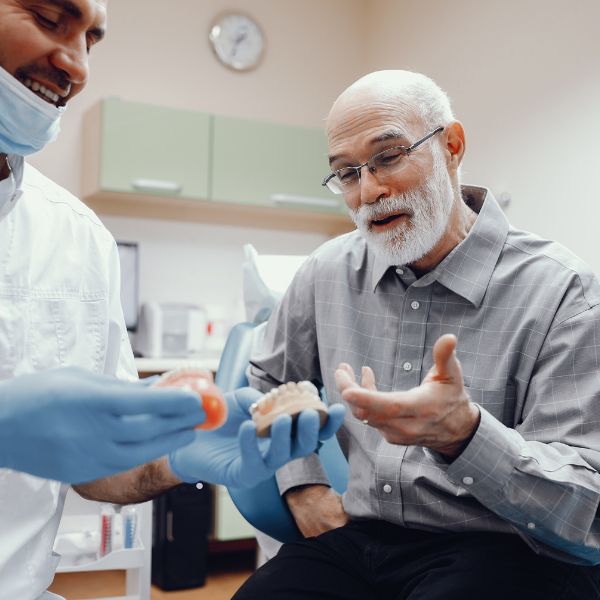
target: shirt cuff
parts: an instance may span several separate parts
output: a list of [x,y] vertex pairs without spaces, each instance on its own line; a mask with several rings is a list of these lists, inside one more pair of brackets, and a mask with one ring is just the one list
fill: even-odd
[[279,469],[276,474],[277,482],[281,496],[294,487],[304,485],[331,485],[324,469],[317,455],[312,453],[311,455],[291,461]]
[[481,415],[480,423],[475,434],[465,449],[447,468],[447,476],[451,481],[467,490],[483,504],[490,508],[504,499],[503,491],[506,483],[512,475],[515,466],[519,459],[520,451],[524,441],[518,432],[505,426],[482,407],[478,405]]

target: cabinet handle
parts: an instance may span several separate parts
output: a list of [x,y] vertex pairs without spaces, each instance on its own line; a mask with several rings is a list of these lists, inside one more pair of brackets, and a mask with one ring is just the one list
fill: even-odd
[[293,195],[280,193],[271,194],[271,200],[277,204],[314,206],[332,208],[339,208],[340,205],[339,200],[333,198],[332,199]]
[[173,529],[173,512],[171,511],[167,511],[166,518],[166,537],[168,542],[174,542]]
[[145,179],[136,179],[131,182],[131,184],[134,189],[163,192],[180,193],[182,190],[182,184],[172,181]]

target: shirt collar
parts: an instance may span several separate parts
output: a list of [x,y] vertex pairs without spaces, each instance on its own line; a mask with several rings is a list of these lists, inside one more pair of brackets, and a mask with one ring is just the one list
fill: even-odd
[[9,155],[8,160],[11,172],[7,179],[0,181],[0,219],[7,215],[14,207],[17,201],[22,194],[22,186],[24,165],[24,161],[23,157],[14,155]]
[[[424,287],[437,281],[452,291],[468,300],[477,308],[481,303],[508,233],[509,225],[507,218],[490,191],[485,188],[473,186],[461,186],[464,202],[479,215],[465,239],[453,249],[435,269],[412,283],[416,287]],[[382,278],[392,267],[376,256],[373,263],[372,288],[374,291]],[[410,269],[406,268],[407,274],[411,277]]]

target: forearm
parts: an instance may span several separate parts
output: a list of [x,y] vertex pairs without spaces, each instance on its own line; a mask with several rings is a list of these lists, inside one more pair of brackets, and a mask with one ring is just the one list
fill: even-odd
[[73,489],[85,499],[118,504],[129,504],[145,502],[182,483],[170,470],[165,457],[153,462],[114,476],[84,484],[74,485]]
[[348,517],[344,510],[341,496],[328,486],[322,485],[307,485],[289,490],[285,495],[286,502],[301,533],[306,537],[313,537],[335,528],[343,526],[348,523]]
[[590,563],[600,563],[600,525],[597,513],[600,500],[600,474],[582,459],[575,450],[564,444],[549,444],[527,441],[515,430],[505,427],[483,409],[481,423],[471,442],[464,451],[449,467],[447,473],[449,478],[466,489],[485,506],[512,524],[523,534],[530,538],[540,552],[566,560]]

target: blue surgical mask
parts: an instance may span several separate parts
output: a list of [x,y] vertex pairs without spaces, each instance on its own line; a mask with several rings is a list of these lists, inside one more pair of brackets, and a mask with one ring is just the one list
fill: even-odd
[[0,153],[25,156],[39,151],[56,138],[60,130],[60,119],[66,107],[59,108],[45,101],[40,98],[4,69],[0,67]]

